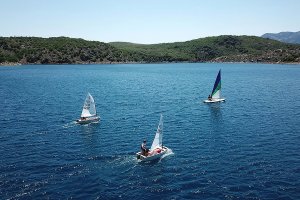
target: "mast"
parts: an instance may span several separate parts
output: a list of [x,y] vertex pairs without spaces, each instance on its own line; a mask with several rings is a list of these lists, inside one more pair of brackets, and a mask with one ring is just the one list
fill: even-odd
[[163,148],[163,142],[162,138],[163,134],[163,116],[161,113],[161,120],[160,118],[161,124],[161,148]]

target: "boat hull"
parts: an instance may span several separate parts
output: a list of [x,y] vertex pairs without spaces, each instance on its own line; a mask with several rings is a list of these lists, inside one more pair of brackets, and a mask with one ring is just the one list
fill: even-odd
[[209,99],[202,101],[205,103],[214,103],[223,102],[226,100],[224,99],[220,99],[222,98],[218,99],[214,99],[208,100]]
[[[151,152],[149,153],[150,155],[146,156],[142,155],[142,153],[140,152],[136,153],[137,159],[137,160],[145,162],[146,161],[150,161],[158,159],[162,157],[168,150],[168,148],[164,146],[162,148],[158,148],[153,150],[151,155]],[[157,153],[157,151],[158,150],[161,152]]]
[[97,122],[101,119],[100,118],[99,116],[94,116],[96,117],[91,117],[84,120],[80,119],[76,120],[76,123],[79,124],[87,124],[95,122]]

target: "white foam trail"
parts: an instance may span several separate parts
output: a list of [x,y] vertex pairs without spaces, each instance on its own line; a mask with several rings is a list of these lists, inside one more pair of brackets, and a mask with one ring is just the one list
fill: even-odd
[[74,121],[67,123],[62,126],[64,128],[68,128],[73,127],[77,125],[75,121]]
[[160,160],[168,156],[173,155],[175,154],[173,153],[172,149],[168,148],[167,152],[162,156]]

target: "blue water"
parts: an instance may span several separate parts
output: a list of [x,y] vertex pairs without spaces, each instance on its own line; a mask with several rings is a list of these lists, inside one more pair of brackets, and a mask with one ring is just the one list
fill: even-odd
[[[0,132],[0,199],[186,199],[300,199],[300,65],[230,64],[127,64],[125,65],[76,65],[0,67]],[[159,119],[160,113],[164,113],[164,144],[171,149],[167,156],[158,161],[147,163],[137,163],[135,156],[143,139],[147,139],[150,147]],[[80,116],[83,103],[88,91],[92,94],[96,102],[101,118],[101,123],[82,126],[73,123]],[[228,100],[224,103],[211,105],[201,103],[211,91],[217,72],[222,69],[223,96]]]

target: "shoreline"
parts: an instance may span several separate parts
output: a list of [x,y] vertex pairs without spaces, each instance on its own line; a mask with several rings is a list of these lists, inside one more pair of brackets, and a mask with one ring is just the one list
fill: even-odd
[[229,64],[283,64],[296,65],[300,65],[300,62],[241,62],[243,61],[239,62],[217,62],[213,61],[201,62],[191,62],[187,61],[185,62],[90,62],[70,63],[51,63],[47,64],[35,63],[28,63],[12,62],[8,62],[0,63],[0,67],[15,67],[29,65],[73,65],[92,65],[111,64],[161,64],[188,63],[202,63]]

